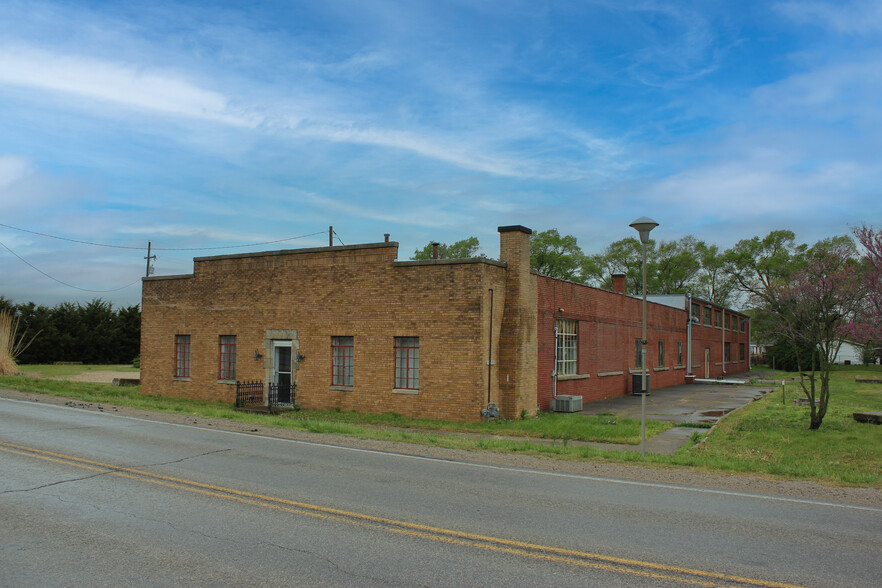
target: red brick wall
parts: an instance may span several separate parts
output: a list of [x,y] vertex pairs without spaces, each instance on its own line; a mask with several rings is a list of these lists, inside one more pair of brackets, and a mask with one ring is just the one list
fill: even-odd
[[[550,408],[553,396],[554,328],[556,319],[577,320],[578,346],[578,376],[560,376],[558,383],[557,394],[581,395],[584,402],[632,393],[632,375],[641,373],[636,367],[635,341],[642,337],[642,300],[616,293],[539,275],[538,282],[539,304],[538,329],[538,401],[542,411]],[[688,358],[687,325],[688,315],[685,310],[647,302],[647,371],[650,376],[650,389],[684,383]],[[694,326],[692,338],[694,371],[698,377],[704,377],[704,348],[711,348],[710,377],[722,376],[722,329]],[[740,361],[738,343],[748,344],[746,328],[744,333],[726,330],[726,339],[731,342],[732,363],[726,365],[727,374],[748,370],[747,360]],[[665,346],[664,366],[659,366],[658,341],[663,339]],[[677,343],[682,343],[682,366],[677,363]],[[744,315],[733,315],[745,320]]]

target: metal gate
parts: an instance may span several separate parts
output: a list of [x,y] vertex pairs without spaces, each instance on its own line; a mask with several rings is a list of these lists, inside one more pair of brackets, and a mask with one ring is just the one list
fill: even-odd
[[293,405],[295,401],[295,384],[281,384],[269,383],[269,405],[270,407],[278,405]]

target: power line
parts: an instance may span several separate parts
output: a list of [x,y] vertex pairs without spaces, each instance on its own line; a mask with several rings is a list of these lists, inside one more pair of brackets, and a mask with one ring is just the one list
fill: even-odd
[[56,278],[41,270],[17,254],[2,242],[0,243],[4,248],[21,261],[36,271],[48,278],[62,285],[81,291],[93,293],[106,293],[119,291],[129,287],[141,281],[140,277],[136,280],[124,286],[118,288],[103,290],[97,290],[82,288],[65,282]]
[[[318,231],[313,233],[287,238],[264,242],[239,245],[220,246],[212,247],[182,248],[168,248],[154,247],[153,250],[164,251],[198,251],[228,249],[254,247],[296,240],[325,233],[322,231]],[[0,223],[0,226],[19,231],[59,240],[88,245],[101,247],[134,250],[144,250],[145,248],[141,246],[128,246],[99,243],[68,238],[30,230]]]
[[345,246],[345,244],[340,237],[336,230],[335,231],[334,229],[333,234],[337,239],[340,243],[341,246]]

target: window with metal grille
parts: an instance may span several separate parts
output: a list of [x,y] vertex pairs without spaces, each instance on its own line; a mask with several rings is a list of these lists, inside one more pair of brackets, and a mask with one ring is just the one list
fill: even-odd
[[577,349],[578,345],[577,328],[576,320],[558,319],[556,321],[557,334],[556,338],[557,354],[557,371],[558,375],[577,374]]
[[731,360],[731,346],[730,342],[726,342],[724,346],[724,361],[726,362],[730,362]]
[[663,340],[658,340],[658,367],[663,367],[665,364],[665,345]]
[[700,317],[701,308],[700,304],[692,302],[691,307],[691,316],[698,320]]
[[706,325],[711,325],[711,308],[706,306],[704,307],[703,308],[703,324]]
[[679,366],[683,366],[683,342],[678,340],[677,345],[677,365]]
[[714,322],[714,326],[718,328],[722,328],[722,316],[721,311],[717,310],[713,310]]
[[353,336],[335,336],[331,338],[332,356],[332,385],[337,386],[353,386]]
[[219,337],[219,379],[224,380],[236,380],[236,357],[237,337],[234,335],[227,335]]
[[400,389],[411,389],[415,390],[419,388],[419,337],[395,337],[395,388]]
[[176,360],[175,377],[186,378],[190,377],[190,361],[191,339],[190,335],[175,335]]

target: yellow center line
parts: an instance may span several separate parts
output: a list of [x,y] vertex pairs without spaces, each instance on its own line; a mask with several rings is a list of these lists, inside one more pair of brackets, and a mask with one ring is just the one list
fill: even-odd
[[295,514],[381,529],[392,533],[554,562],[658,579],[705,586],[716,586],[715,581],[772,588],[800,588],[796,585],[736,576],[719,573],[541,545],[396,520],[222,487],[126,467],[114,465],[54,452],[7,443],[0,441],[0,450],[16,454],[167,487]]

